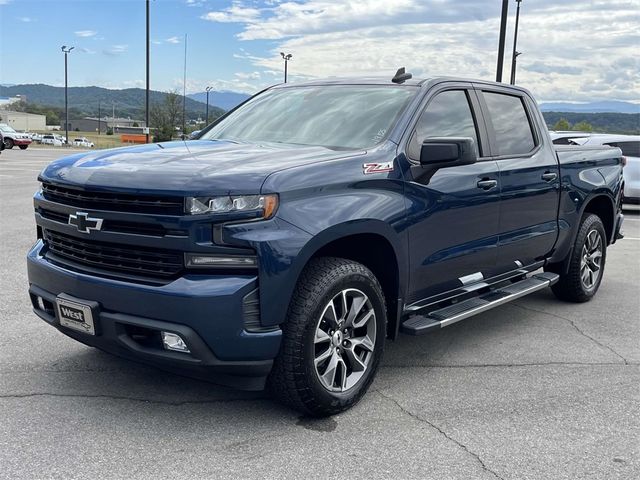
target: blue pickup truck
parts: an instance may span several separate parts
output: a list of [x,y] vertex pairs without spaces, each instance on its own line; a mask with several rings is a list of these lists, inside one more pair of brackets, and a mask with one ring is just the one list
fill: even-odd
[[416,80],[401,71],[392,79],[369,78],[332,80],[274,86],[256,95],[202,131],[197,139],[74,154],[48,165],[39,176],[41,187],[34,198],[38,240],[28,254],[29,293],[35,314],[67,336],[108,352],[169,370],[245,389],[268,389],[281,401],[310,415],[330,415],[349,408],[363,396],[376,374],[386,341],[403,334],[423,335],[549,286],[562,301],[585,302],[595,296],[603,277],[607,248],[622,236],[623,158],[618,148],[554,147],[534,99],[526,90],[495,83],[449,78]]

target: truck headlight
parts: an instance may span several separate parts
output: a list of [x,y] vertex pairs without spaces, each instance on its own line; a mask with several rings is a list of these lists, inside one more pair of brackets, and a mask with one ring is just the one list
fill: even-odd
[[186,212],[192,214],[220,213],[239,212],[252,212],[261,213],[262,218],[267,219],[271,218],[276,212],[278,204],[278,196],[274,194],[266,195],[253,195],[231,196],[207,197],[188,197],[186,200]]

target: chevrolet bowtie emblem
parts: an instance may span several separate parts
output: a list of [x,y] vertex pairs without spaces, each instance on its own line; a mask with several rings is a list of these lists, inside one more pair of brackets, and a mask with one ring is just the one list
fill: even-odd
[[86,233],[90,233],[91,230],[100,230],[102,226],[103,219],[95,218],[90,218],[87,213],[81,212],[76,212],[76,214],[69,215],[68,225],[75,225],[79,232]]

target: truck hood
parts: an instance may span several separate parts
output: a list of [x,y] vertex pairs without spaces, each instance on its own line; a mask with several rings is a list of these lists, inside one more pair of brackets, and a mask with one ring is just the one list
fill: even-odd
[[366,153],[361,151],[340,151],[314,146],[240,144],[226,141],[180,141],[129,147],[78,154],[65,157],[47,166],[40,175],[41,181],[99,190],[139,191],[181,195],[229,194],[258,193],[267,175],[277,171],[293,167]]

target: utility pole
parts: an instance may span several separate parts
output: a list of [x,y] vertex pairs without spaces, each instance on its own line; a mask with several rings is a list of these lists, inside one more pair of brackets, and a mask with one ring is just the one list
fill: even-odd
[[101,101],[99,101],[98,104],[98,135],[102,134],[101,133]]
[[146,0],[146,81],[145,104],[145,117],[146,139],[146,143],[149,143],[149,106],[150,84],[150,0]]
[[282,52],[280,52],[282,59],[283,57],[284,63],[284,83],[287,83],[287,71],[288,61],[292,59],[292,54],[286,54]]
[[522,52],[517,52],[517,42],[518,38],[519,24],[520,8],[522,0],[516,0],[517,4],[516,18],[515,23],[514,39],[513,48],[511,70],[511,77],[510,81],[511,85],[515,85],[516,78],[516,74],[517,58]]
[[206,115],[205,126],[209,124],[209,93],[212,88],[211,86],[207,86],[206,89]]
[[502,82],[503,71],[503,67],[505,48],[506,34],[508,11],[508,6],[509,0],[502,0],[502,9],[499,42],[496,78],[496,82]]
[[61,49],[64,54],[65,79],[65,131],[66,133],[65,144],[68,145],[68,137],[69,139],[68,130],[69,125],[68,120],[68,55],[75,47],[67,47],[66,45],[61,47]]
[[182,136],[185,140],[186,130],[186,83],[187,61],[187,34],[185,33],[184,41],[185,45],[184,52],[184,60],[183,83],[183,102],[182,123]]

